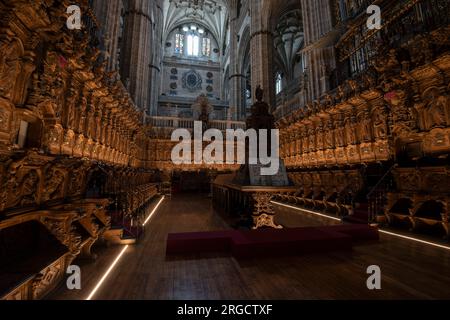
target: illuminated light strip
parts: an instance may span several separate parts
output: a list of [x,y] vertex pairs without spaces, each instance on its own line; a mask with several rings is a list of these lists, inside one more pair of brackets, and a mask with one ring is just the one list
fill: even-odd
[[128,245],[126,245],[119,254],[111,265],[103,276],[97,284],[90,294],[86,299],[87,300],[91,300],[95,294],[98,290],[109,275],[121,258],[125,252],[128,248]]
[[339,218],[338,218],[323,214],[305,209],[289,205],[274,201],[270,201],[273,203],[282,206],[305,212],[319,216],[331,219],[337,221],[343,221]]
[[[112,271],[123,255],[126,251],[130,245],[126,245],[119,254],[111,265],[106,272],[102,277],[90,294],[86,299],[87,300],[91,300],[95,294],[109,275]],[[155,207],[145,221],[143,225],[144,226],[150,219],[157,210],[165,198],[164,196],[163,196]]]
[[166,196],[163,196],[155,207],[146,219],[142,226],[145,226],[147,223],[157,210],[163,201],[164,201],[165,197]]
[[410,240],[424,244],[425,244],[448,250],[450,250],[450,247],[448,246],[442,245],[435,243],[407,236],[379,229],[379,232],[382,233],[389,235],[394,236],[405,239]]
[[[450,250],[450,246],[441,245],[436,243],[423,240],[412,237],[407,236],[391,232],[380,229],[378,229],[379,232],[385,234],[397,237],[404,239],[413,241],[424,244],[448,250]],[[294,209],[300,211],[308,212],[309,213],[320,216],[335,220],[337,220],[341,221],[341,219],[340,219],[326,215],[316,212],[289,205],[281,203],[274,201],[270,201],[273,203],[282,206]]]

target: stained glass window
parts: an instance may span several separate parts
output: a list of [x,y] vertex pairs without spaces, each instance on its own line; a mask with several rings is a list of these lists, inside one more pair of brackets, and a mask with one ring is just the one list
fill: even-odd
[[276,77],[276,94],[277,94],[281,93],[282,89],[282,76],[279,72]]
[[210,38],[203,38],[202,49],[202,55],[205,56],[210,56],[211,54],[211,42]]
[[176,34],[175,52],[177,54],[183,54],[184,52],[184,35],[182,34]]

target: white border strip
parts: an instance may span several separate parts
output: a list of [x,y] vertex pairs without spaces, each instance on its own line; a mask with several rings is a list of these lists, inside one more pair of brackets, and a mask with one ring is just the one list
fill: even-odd
[[87,300],[91,300],[103,283],[109,275],[121,258],[125,252],[128,248],[128,245],[126,245],[119,254],[114,261],[110,266],[106,272],[102,277],[95,287],[86,299]]
[[450,248],[449,246],[441,245],[437,243],[427,241],[411,237],[395,233],[380,229],[379,228],[379,232],[382,233],[393,236],[413,241],[420,243],[425,244],[436,247],[448,250],[450,250]]
[[319,216],[331,219],[337,221],[343,221],[339,218],[338,218],[323,214],[305,209],[289,205],[285,204],[275,201],[270,201],[273,203],[282,206],[305,212]]
[[153,215],[154,215],[157,210],[163,201],[164,201],[165,197],[166,196],[163,196],[155,207],[146,219],[142,226],[145,226]]
[[[102,277],[95,287],[86,299],[87,300],[91,300],[103,283],[112,271],[121,258],[128,248],[130,246],[126,245],[110,266],[106,272]],[[163,196],[155,207],[146,219],[144,223],[143,224],[144,227],[150,219],[155,213],[165,198],[165,196]]]

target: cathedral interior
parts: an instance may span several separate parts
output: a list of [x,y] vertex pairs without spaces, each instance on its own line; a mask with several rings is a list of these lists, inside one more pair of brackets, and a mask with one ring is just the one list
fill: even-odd
[[[295,299],[450,299],[450,1],[444,0],[187,0],[0,0],[0,300],[124,300]],[[172,150],[180,142],[172,136],[179,129],[193,133],[198,126],[221,133],[254,129],[278,130],[280,172],[272,178],[263,178],[253,165],[225,161],[174,163]],[[381,285],[368,280],[375,265],[380,273]],[[237,141],[231,140],[231,149],[241,150]],[[381,20],[372,17],[378,7]]]

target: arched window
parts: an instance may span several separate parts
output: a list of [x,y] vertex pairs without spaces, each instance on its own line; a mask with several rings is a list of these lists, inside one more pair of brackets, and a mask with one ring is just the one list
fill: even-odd
[[247,100],[251,99],[251,92],[250,88],[247,88],[246,91],[246,98]]
[[190,57],[211,57],[213,40],[209,34],[209,33],[204,27],[194,24],[181,26],[176,30],[175,36],[175,40],[174,53],[178,55]]
[[200,39],[199,36],[190,34],[187,38],[187,54],[190,56],[198,56],[199,54],[199,43]]
[[277,73],[276,80],[276,94],[282,93],[281,92],[283,88],[282,87],[282,75],[279,73]]

